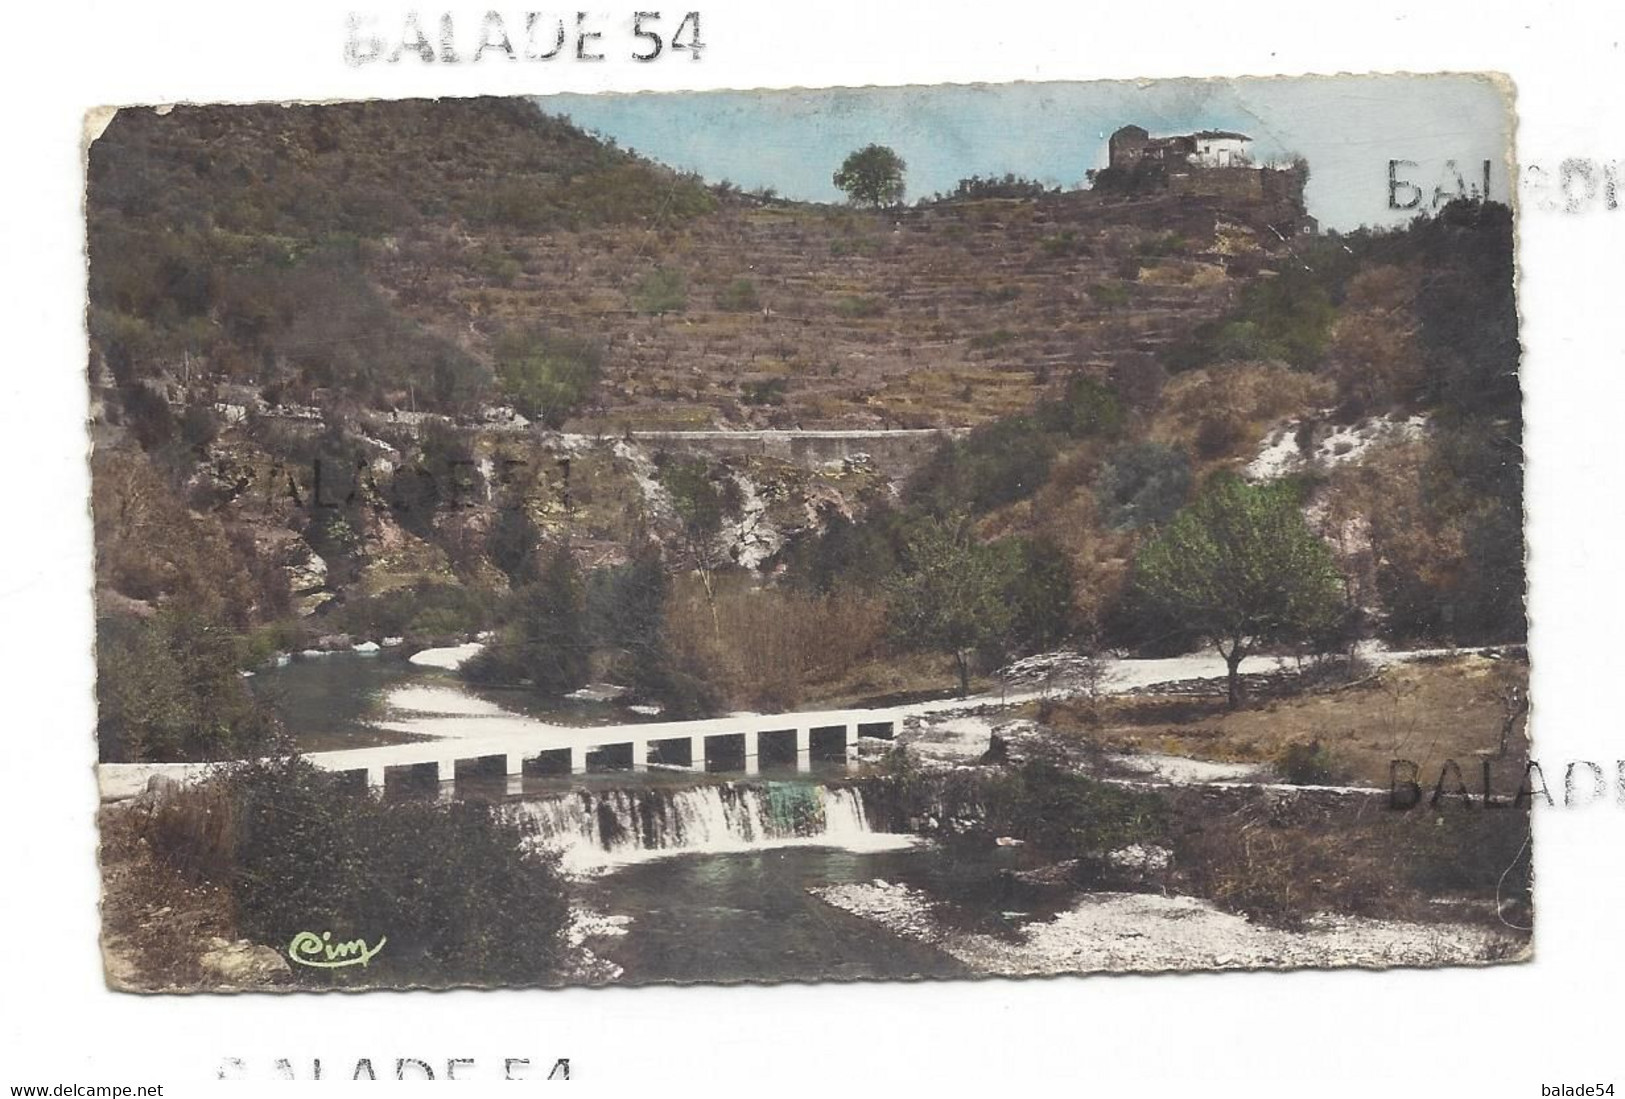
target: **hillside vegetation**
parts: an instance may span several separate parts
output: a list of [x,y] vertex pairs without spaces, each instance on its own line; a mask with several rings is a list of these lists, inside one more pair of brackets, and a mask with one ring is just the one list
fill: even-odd
[[[1173,519],[1227,477],[1292,478],[1291,497],[1334,561],[1342,611],[1309,636],[1278,629],[1261,643],[1333,647],[1362,634],[1442,643],[1515,641],[1523,635],[1520,418],[1509,211],[1462,202],[1400,231],[1304,237],[1292,204],[1151,192],[1134,196],[969,185],[913,207],[869,210],[778,201],[674,173],[516,101],[466,101],[122,111],[91,149],[88,205],[103,752],[122,759],[230,754],[270,734],[231,678],[235,668],[319,638],[405,636],[415,645],[494,628],[498,638],[471,676],[549,694],[589,677],[613,677],[674,714],[779,707],[971,686],[1009,656],[1067,644],[1167,651],[1197,644],[1191,622],[1145,599],[1135,563]],[[628,428],[956,428],[918,466],[893,468],[859,457],[818,466],[764,454],[664,450]],[[1280,468],[1258,465],[1269,438],[1286,439]]]

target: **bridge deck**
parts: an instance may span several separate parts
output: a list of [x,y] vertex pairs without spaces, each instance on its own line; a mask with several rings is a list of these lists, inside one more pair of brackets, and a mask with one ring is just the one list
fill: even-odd
[[[651,765],[696,771],[729,769],[751,774],[761,769],[763,736],[772,738],[786,766],[793,757],[796,770],[809,770],[815,750],[849,759],[860,736],[893,737],[904,712],[903,708],[817,711],[775,715],[745,715],[681,722],[656,722],[570,729],[542,725],[488,735],[306,753],[303,758],[323,770],[364,775],[369,788],[382,789],[390,769],[434,767],[440,783],[454,782],[459,762],[484,761],[493,771],[500,758],[502,775],[523,776],[528,764],[542,772],[583,774],[591,770],[645,770]],[[97,766],[102,799],[117,800],[139,794],[154,774],[188,781],[207,771],[211,764],[104,764]],[[592,756],[610,751],[614,758],[594,760]],[[686,757],[683,762],[670,762],[671,756]]]

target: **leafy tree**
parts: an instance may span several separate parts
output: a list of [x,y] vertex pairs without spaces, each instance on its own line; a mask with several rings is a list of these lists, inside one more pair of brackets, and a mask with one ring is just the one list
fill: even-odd
[[819,528],[807,531],[794,538],[782,553],[786,582],[799,588],[820,594],[829,594],[844,588],[874,589],[897,567],[897,548],[893,536],[899,523],[899,515],[883,504],[878,505],[856,523],[832,503],[825,503],[819,510]]
[[560,546],[547,560],[537,581],[516,593],[516,611],[493,645],[465,666],[467,677],[476,682],[510,683],[522,678],[539,692],[555,695],[578,687],[588,679],[591,648],[588,631],[584,589],[580,572],[568,547]]
[[499,508],[486,539],[486,553],[490,560],[515,583],[522,583],[534,578],[536,571],[535,553],[541,539],[541,532],[527,509],[522,507]]
[[1009,650],[1026,653],[1038,652],[1060,645],[1072,632],[1074,627],[1072,570],[1065,553],[1053,542],[1046,538],[1011,537],[993,543],[992,547],[1000,556],[999,572],[1003,578],[1002,599],[1011,611],[1009,629],[1004,641]]
[[888,620],[895,639],[907,648],[951,653],[956,663],[961,698],[968,693],[971,655],[1002,642],[1012,622],[1012,610],[1005,598],[1009,564],[996,549],[976,542],[963,518],[925,520],[913,532],[907,543],[904,568],[887,582]]
[[591,636],[597,646],[607,651],[612,661],[612,674],[642,691],[658,692],[661,685],[659,670],[662,665],[665,605],[668,591],[668,581],[656,546],[648,541],[636,549],[631,560],[624,565],[592,572],[587,588],[586,601]]
[[602,355],[597,347],[583,340],[531,331],[517,330],[505,333],[499,340],[496,349],[497,372],[506,395],[520,413],[557,431],[589,398],[600,377]]
[[1243,699],[1239,662],[1262,642],[1314,635],[1334,626],[1340,615],[1342,582],[1328,548],[1311,531],[1302,515],[1297,488],[1286,481],[1253,486],[1233,475],[1220,475],[1138,554],[1135,564],[1135,586],[1144,602],[1210,643],[1226,661],[1230,706],[1235,708]]
[[681,521],[682,544],[686,555],[700,576],[714,619],[716,615],[715,572],[728,561],[718,536],[725,520],[739,515],[744,500],[738,483],[723,470],[715,470],[703,459],[663,455],[657,460],[659,481],[671,494],[673,507]]
[[876,144],[870,144],[848,156],[832,177],[833,183],[844,192],[853,204],[877,208],[901,202],[904,195],[904,176],[907,166],[904,160],[891,148]]
[[1130,168],[1110,167],[1093,172],[1089,177],[1091,190],[1105,194],[1134,196],[1161,191],[1167,187],[1167,168],[1164,162],[1153,160],[1142,160]]
[[1522,414],[1518,372],[1520,350],[1514,286],[1512,214],[1504,204],[1456,200],[1413,228],[1428,276],[1422,283],[1415,305],[1421,323],[1419,343],[1428,362],[1431,394],[1463,413],[1503,417],[1517,424]]

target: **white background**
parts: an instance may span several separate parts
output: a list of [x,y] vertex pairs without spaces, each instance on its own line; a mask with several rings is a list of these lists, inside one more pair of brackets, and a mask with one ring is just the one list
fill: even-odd
[[[1542,1083],[1625,1082],[1620,1020],[1625,802],[1538,812],[1537,961],[1481,971],[1244,974],[936,983],[530,992],[140,998],[104,991],[97,951],[89,530],[86,472],[80,116],[94,104],[491,93],[1395,71],[1500,70],[1517,83],[1519,162],[1554,170],[1565,157],[1625,158],[1618,7],[1493,2],[1316,6],[1302,3],[792,4],[686,0],[705,12],[705,58],[632,62],[345,67],[342,4],[113,3],[78,1],[13,8],[0,21],[5,40],[4,350],[0,355],[0,430],[8,495],[0,590],[0,672],[5,678],[0,791],[5,866],[0,888],[0,1083],[167,1083],[166,1095],[206,1091],[223,1056],[243,1057],[263,1077],[275,1057],[320,1057],[343,1077],[355,1059],[474,1057],[485,1074],[505,1057],[571,1058],[576,1082],[631,1093],[1051,1091],[1069,1094],[1370,1094],[1373,1089],[1536,1097]],[[1620,529],[1621,247],[1625,210],[1568,212],[1525,191],[1520,212],[1520,300],[1524,321],[1536,752],[1556,782],[1569,759],[1625,760],[1619,717]],[[454,8],[466,35],[484,8]],[[372,8],[394,25],[403,9]],[[599,19],[629,21],[631,5]]]

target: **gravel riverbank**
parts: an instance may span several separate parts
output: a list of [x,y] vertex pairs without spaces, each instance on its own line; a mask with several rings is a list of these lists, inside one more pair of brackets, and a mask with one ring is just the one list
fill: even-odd
[[931,897],[916,888],[879,881],[810,890],[833,907],[873,921],[906,938],[932,944],[983,974],[1007,976],[1105,972],[1324,967],[1376,968],[1475,964],[1523,960],[1532,956],[1527,940],[1508,932],[1460,923],[1425,924],[1331,915],[1316,918],[1301,930],[1274,929],[1225,912],[1198,898],[1128,893],[1091,893],[1051,920],[1026,923],[1008,937],[952,929],[936,918]]

